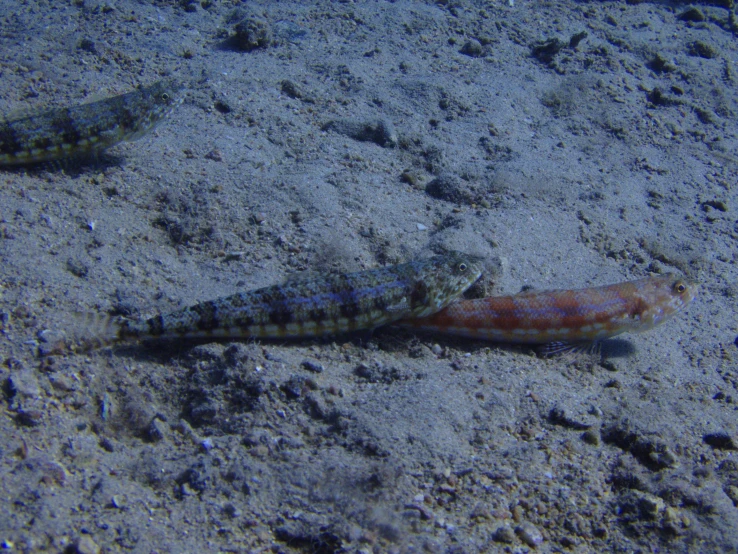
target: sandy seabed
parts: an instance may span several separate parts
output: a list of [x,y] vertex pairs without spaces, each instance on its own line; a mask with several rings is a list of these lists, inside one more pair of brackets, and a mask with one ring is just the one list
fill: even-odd
[[[436,2],[2,1],[0,5],[0,114],[74,105],[116,95],[167,77],[185,83],[184,102],[153,134],[113,148],[93,165],[0,171],[0,381],[3,385],[0,443],[0,546],[11,552],[283,552],[287,553],[668,552],[735,552],[738,548],[738,322],[737,122],[738,24],[732,2]],[[68,329],[77,311],[144,317],[301,275],[367,269],[430,255],[450,248],[483,255],[489,268],[476,295],[601,285],[657,273],[678,272],[699,283],[699,296],[686,312],[654,331],[605,344],[602,356],[538,358],[528,349],[393,330],[327,340],[137,344],[76,355],[38,356],[49,336]]]

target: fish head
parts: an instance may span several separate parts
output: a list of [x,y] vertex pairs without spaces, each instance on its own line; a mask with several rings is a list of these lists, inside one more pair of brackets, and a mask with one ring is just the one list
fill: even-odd
[[672,274],[666,274],[651,278],[640,295],[643,300],[644,309],[640,315],[641,323],[639,331],[651,329],[682,310],[693,301],[697,293],[697,284],[689,279]]
[[452,251],[445,255],[432,258],[431,274],[423,278],[431,290],[432,300],[425,315],[429,315],[443,308],[463,293],[477,281],[484,271],[483,257]]
[[125,138],[132,141],[136,140],[150,131],[178,107],[184,99],[183,85],[175,80],[157,82],[149,87],[140,90],[140,97],[135,101],[140,105],[138,109],[141,113],[141,117],[132,133]]

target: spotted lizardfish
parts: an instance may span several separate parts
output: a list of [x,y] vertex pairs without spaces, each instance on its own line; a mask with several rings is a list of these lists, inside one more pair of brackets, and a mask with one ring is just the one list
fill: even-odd
[[331,275],[315,279],[292,281],[197,304],[172,313],[157,315],[148,319],[134,320],[121,317],[93,314],[84,317],[80,324],[79,347],[86,349],[135,340],[191,338],[278,338],[322,336],[375,328],[401,319],[428,316],[443,308],[469,288],[483,272],[482,258],[455,252],[389,267],[352,273]]
[[92,157],[120,142],[135,140],[151,130],[181,102],[181,85],[163,81],[135,91],[103,100],[73,107],[52,109],[20,118],[0,121],[0,166],[14,166],[40,164],[46,162],[58,162],[67,159],[82,159]]

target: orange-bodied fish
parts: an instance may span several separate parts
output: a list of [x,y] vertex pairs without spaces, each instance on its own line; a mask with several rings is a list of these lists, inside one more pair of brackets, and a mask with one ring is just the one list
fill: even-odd
[[406,327],[466,337],[514,343],[549,345],[549,353],[568,349],[572,344],[602,340],[627,332],[641,332],[657,326],[681,310],[695,298],[696,286],[686,280],[667,274],[606,286],[573,290],[558,290],[521,293],[517,295],[458,301],[429,317],[402,320],[396,324]]

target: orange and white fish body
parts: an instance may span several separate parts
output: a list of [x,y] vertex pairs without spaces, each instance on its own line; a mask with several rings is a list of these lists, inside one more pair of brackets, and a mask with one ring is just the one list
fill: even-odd
[[405,327],[454,335],[501,342],[532,344],[558,344],[566,350],[566,344],[598,341],[627,332],[641,332],[661,324],[689,304],[695,297],[696,285],[671,273],[605,286],[572,290],[557,290],[521,293],[516,295],[457,301],[429,317],[402,320],[397,324]]

